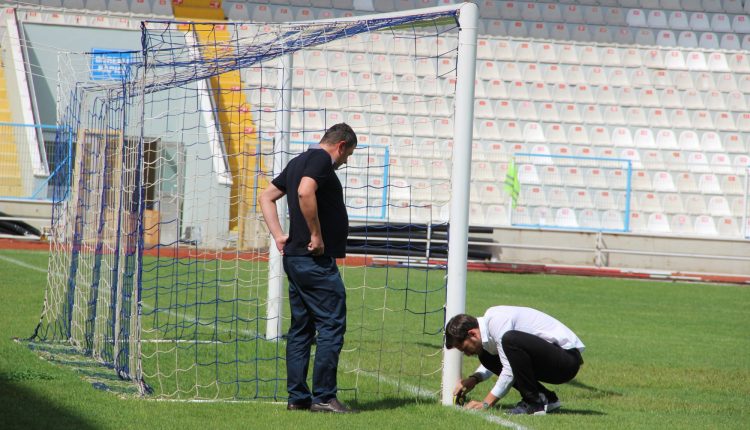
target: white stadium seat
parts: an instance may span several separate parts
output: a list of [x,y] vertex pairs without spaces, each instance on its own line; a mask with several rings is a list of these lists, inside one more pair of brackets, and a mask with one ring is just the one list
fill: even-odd
[[662,207],[666,213],[675,214],[681,214],[685,212],[685,209],[680,194],[674,193],[665,194],[662,200]]
[[[497,118],[504,119],[511,119],[516,117],[515,110],[512,103],[506,100],[500,100],[495,105],[495,114]],[[480,118],[483,116],[479,116]]]
[[[694,192],[698,192],[698,187],[694,177],[692,173],[688,172],[681,172],[677,174],[675,183],[678,191],[685,193]],[[679,166],[678,164],[677,168],[684,168],[684,166]]]
[[553,143],[568,143],[567,135],[564,128],[559,124],[548,124],[545,132],[548,142]]
[[690,235],[688,234],[693,234],[693,225],[691,217],[683,214],[672,216],[670,223],[670,228],[672,233]]
[[711,29],[710,23],[708,17],[705,13],[701,12],[691,13],[689,21],[690,23],[690,28],[695,31],[710,31]]
[[624,223],[622,217],[621,212],[617,210],[606,210],[602,213],[601,220],[601,228],[607,230],[618,230],[616,231],[624,230]]
[[665,164],[660,150],[653,149],[647,149],[642,152],[642,162],[644,166],[650,170],[661,169],[665,168]]
[[728,15],[721,13],[717,13],[712,16],[710,26],[712,31],[725,33],[732,32],[732,26],[731,21]]
[[543,20],[542,13],[543,4],[539,4],[532,2],[528,2],[526,3],[522,3],[520,9],[521,9],[520,18],[527,21],[539,21]]
[[656,146],[661,149],[671,149],[678,148],[677,139],[673,130],[664,129],[657,131],[656,138]]
[[673,179],[670,173],[666,171],[661,171],[655,173],[653,177],[653,186],[656,191],[663,192],[669,192],[676,191],[676,188],[674,184]]
[[677,30],[689,30],[690,28],[688,16],[685,12],[681,11],[674,11],[669,14],[668,23],[668,27]]
[[706,194],[721,194],[722,192],[718,178],[714,174],[710,173],[704,173],[699,176],[698,185],[700,192]]
[[523,136],[521,128],[517,122],[513,121],[505,121],[502,126],[500,130],[500,135],[499,140],[518,141],[523,141]]
[[750,72],[750,57],[745,53],[730,53],[727,59],[731,71],[743,73]]
[[502,3],[498,6],[499,10],[500,18],[508,20],[517,20],[521,19],[522,4],[514,1],[500,2]]
[[611,191],[606,189],[602,190],[594,190],[594,197],[592,202],[596,208],[601,209],[607,210],[614,209],[618,209],[618,205]]
[[[528,187],[522,187],[519,197],[519,201],[526,206],[546,206],[547,202],[545,194],[542,187],[538,186],[532,186]],[[531,182],[523,181],[521,182],[525,184]]]
[[724,96],[721,92],[714,90],[709,91],[705,94],[706,100],[705,107],[713,111],[722,110],[726,109],[728,107],[724,101]]
[[545,23],[536,21],[538,22],[532,22],[528,28],[528,35],[530,38],[541,39],[546,39],[550,38],[549,24]]
[[[722,73],[718,75],[716,83],[716,89],[723,92],[733,92],[739,89],[733,73]],[[740,108],[739,110],[745,110]]]
[[541,142],[545,141],[545,140],[542,128],[539,123],[532,122],[524,124],[523,136],[524,140],[528,142]]
[[[652,190],[652,185],[649,173],[643,170],[637,170],[632,173],[631,184],[632,188],[638,190]],[[642,167],[638,157],[638,164],[633,160],[633,169],[641,169]],[[635,151],[631,149],[623,151],[633,151]],[[628,157],[623,157],[624,158],[630,158]]]
[[735,33],[728,33],[721,36],[720,43],[720,48],[728,50],[741,50],[741,45],[740,40]]
[[480,38],[477,42],[477,58],[484,60],[489,60],[494,58],[494,54],[492,46],[489,40],[484,38]]
[[693,215],[701,215],[707,213],[707,208],[704,197],[698,194],[692,194],[687,196],[683,199],[685,207],[686,213]]
[[494,113],[490,100],[477,98],[474,102],[474,113],[476,117],[481,118],[494,118]]
[[736,15],[732,21],[732,30],[736,33],[750,33],[750,16],[746,15]]
[[722,12],[723,10],[722,3],[721,5],[721,0],[702,0],[702,10],[703,10],[707,12]]
[[630,29],[625,27],[621,27],[616,29],[613,33],[613,42],[619,44],[626,45],[633,44],[635,36],[633,31]]
[[667,28],[668,26],[666,13],[664,11],[656,9],[648,11],[647,18],[647,26],[654,28]]
[[726,198],[722,195],[718,195],[709,197],[708,204],[708,213],[713,216],[717,217],[725,216],[729,217],[732,216],[732,212],[730,208],[729,204]]
[[712,236],[717,236],[718,234],[714,220],[711,216],[705,215],[700,215],[695,218],[694,226],[693,230],[695,234],[701,235]]
[[639,9],[628,9],[626,16],[626,22],[628,26],[635,27],[648,27],[647,21],[647,17],[643,10]]
[[570,208],[559,208],[555,213],[555,225],[560,227],[575,228],[579,227],[578,220],[577,222],[576,214],[574,210]]
[[616,7],[610,7],[605,9],[604,14],[604,19],[606,24],[616,26],[622,26],[627,25],[627,13],[622,8]]
[[560,173],[560,169],[554,165],[547,165],[539,169],[537,173],[539,174],[541,182],[546,185],[561,185],[562,181]]
[[745,190],[743,181],[741,177],[737,175],[726,175],[722,180],[721,185],[721,189],[727,194],[739,195],[744,194]]
[[647,223],[643,213],[632,210],[630,214],[630,218],[629,223],[630,231],[639,232],[647,231]]
[[[678,41],[677,36],[670,30],[659,30],[656,36],[655,44],[662,46],[678,46]],[[640,43],[648,42],[650,40],[649,36],[645,33],[646,31],[651,32],[650,30],[642,30],[638,33],[644,32],[642,38],[636,40],[640,40]],[[697,46],[697,41],[695,45]]]
[[556,122],[560,121],[560,117],[555,104],[553,103],[543,103],[540,108],[539,119],[545,122]]
[[603,124],[604,122],[599,105],[595,104],[589,104],[591,105],[584,106],[583,113],[585,117],[587,123],[592,124]]
[[736,237],[741,235],[740,230],[739,224],[738,220],[732,217],[719,217],[716,221],[717,226],[718,234],[724,237]]
[[272,8],[268,5],[263,4],[259,4],[254,6],[252,10],[252,20],[258,22],[273,22],[273,12]]
[[494,227],[507,226],[508,222],[506,207],[502,205],[488,205],[486,211],[485,216],[485,220],[488,226]]
[[742,0],[721,0],[722,10],[728,13],[739,14],[743,12],[743,4]]
[[496,121],[492,119],[487,119],[481,121],[478,129],[479,137],[483,139],[497,140],[501,140],[502,136]]
[[648,218],[647,226],[647,230],[653,233],[670,233],[671,231],[669,222],[668,217],[664,214],[659,212],[657,213],[651,213]]

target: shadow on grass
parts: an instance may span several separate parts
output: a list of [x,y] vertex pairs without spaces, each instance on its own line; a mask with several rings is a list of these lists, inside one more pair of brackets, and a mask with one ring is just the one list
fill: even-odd
[[388,410],[421,404],[426,404],[435,403],[435,400],[423,400],[419,401],[413,398],[397,398],[387,398],[359,401],[351,401],[352,405],[363,411]]
[[569,385],[588,391],[595,397],[621,396],[622,396],[622,393],[595,387],[585,384],[575,379],[568,383]]
[[96,428],[92,423],[51,402],[23,385],[18,381],[0,378],[0,414],[3,418],[2,429],[37,429],[66,428],[84,430]]
[[85,381],[89,382],[95,388],[99,390],[111,392],[121,395],[127,395],[138,396],[138,391],[137,386],[131,381],[121,379],[115,372],[112,367],[90,357],[82,355],[79,351],[72,347],[64,344],[28,342],[28,347],[42,358],[54,364],[62,366],[75,372]]
[[596,416],[607,415],[603,412],[599,411],[588,410],[582,409],[571,409],[564,407],[549,413],[551,415],[583,415]]

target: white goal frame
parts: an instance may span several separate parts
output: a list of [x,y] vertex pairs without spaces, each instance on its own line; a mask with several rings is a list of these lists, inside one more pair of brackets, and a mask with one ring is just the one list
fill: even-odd
[[[478,7],[471,2],[458,5],[444,6],[417,10],[418,14],[451,10],[458,10],[459,23],[458,56],[454,114],[454,144],[452,156],[452,169],[449,235],[449,242],[445,314],[446,322],[455,315],[465,312],[470,195],[471,158],[473,135],[474,90],[476,66],[476,52],[478,32]],[[291,54],[280,58],[277,111],[277,125],[278,129],[274,152],[281,155],[274,158],[274,176],[279,173],[288,160],[290,127],[289,108],[292,102],[292,92],[282,90],[290,87],[293,66]],[[269,303],[267,321],[267,338],[272,339],[281,336],[281,305],[284,274],[281,261],[282,257],[271,240],[269,263]],[[462,356],[460,351],[444,349],[441,396],[441,402],[445,405],[452,404],[452,392],[455,381],[461,377]],[[373,19],[387,19],[415,15],[414,10],[374,15]],[[278,215],[283,227],[286,220],[287,205],[284,197],[278,206]],[[362,16],[338,19],[301,22],[297,24],[351,21],[361,20]]]

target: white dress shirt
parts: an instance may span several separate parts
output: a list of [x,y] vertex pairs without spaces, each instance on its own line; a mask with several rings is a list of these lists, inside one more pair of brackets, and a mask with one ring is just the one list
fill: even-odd
[[[477,317],[481,336],[483,349],[493,355],[498,355],[502,366],[502,370],[495,385],[491,391],[494,396],[501,398],[508,392],[514,381],[514,376],[506,355],[502,348],[501,339],[506,332],[512,330],[520,331],[534,335],[567,350],[575,348],[583,353],[585,346],[577,336],[566,326],[556,319],[540,311],[531,308],[510,306],[497,306],[488,309],[483,317]],[[491,371],[480,365],[476,372],[485,380],[492,376]]]

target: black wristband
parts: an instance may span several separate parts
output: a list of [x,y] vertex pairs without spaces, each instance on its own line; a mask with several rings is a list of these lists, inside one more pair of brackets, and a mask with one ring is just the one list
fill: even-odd
[[475,385],[483,381],[475,374],[472,374],[467,377],[475,380]]

